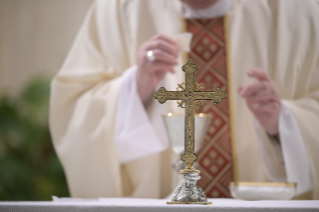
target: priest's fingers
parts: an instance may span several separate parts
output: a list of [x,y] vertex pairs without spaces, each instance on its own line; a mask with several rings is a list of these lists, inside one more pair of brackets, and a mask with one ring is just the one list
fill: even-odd
[[151,50],[153,51],[157,49],[159,49],[166,52],[171,55],[175,57],[175,59],[178,55],[178,48],[173,46],[166,42],[161,40],[154,40],[156,41],[152,41],[147,47],[147,51]]
[[277,101],[277,100],[276,96],[270,95],[258,95],[260,96],[255,96],[250,98],[246,101],[250,102],[248,103],[252,105],[259,103],[260,104],[267,103],[273,101]]
[[247,71],[247,75],[250,77],[255,78],[261,81],[263,80],[267,81],[271,80],[267,73],[261,69],[257,68],[252,68],[254,69],[251,69]]
[[172,45],[173,45],[177,47],[178,47],[177,42],[173,39],[166,35],[163,34],[159,34],[155,36],[154,39],[164,40]]
[[155,75],[157,81],[159,82],[163,79],[167,72],[171,72],[172,74],[172,68],[169,67],[165,68],[161,67],[161,69],[157,69],[159,70],[155,71],[154,75]]
[[255,116],[268,133],[272,134],[274,135],[279,133],[278,122],[279,124],[279,118],[281,107],[281,102],[275,101],[271,101],[263,104],[260,104],[259,107],[256,107],[253,112]]
[[272,87],[267,87],[266,85],[265,89],[260,90],[253,95],[253,97],[260,96],[269,96],[267,95],[275,96],[276,93]]
[[279,105],[279,109],[281,104],[280,99],[273,95],[259,95],[257,96],[246,98],[246,102],[248,107],[253,113],[258,112],[263,112],[258,110],[260,110],[264,108],[271,108],[272,111],[277,113],[278,111],[278,107]]
[[262,82],[258,81],[257,82],[247,85],[246,85],[239,87],[238,91],[242,97],[246,98],[252,95],[253,95],[260,90],[261,90],[265,89],[265,85]]
[[258,103],[254,103],[252,106],[255,111],[261,112],[271,110],[273,111],[273,109],[278,108],[280,105],[280,103],[274,100],[272,101],[262,102]]
[[169,54],[166,52],[159,49],[155,49],[154,51],[153,49],[153,53],[155,56],[155,61],[152,62],[157,62],[157,61],[166,63],[170,65],[177,65],[178,63],[176,58],[170,54]]
[[158,38],[150,41],[146,48],[147,51],[156,49],[160,49],[176,57],[178,56],[178,46],[176,42],[172,40],[170,41],[167,40],[162,38],[162,36]]
[[255,101],[264,101],[268,99],[276,99],[277,101],[278,97],[279,96],[277,96],[275,91],[273,89],[269,88],[265,88],[265,89],[260,90],[256,92],[252,95],[244,98],[248,99],[246,100]]
[[162,80],[164,77],[166,73],[166,71],[164,70],[160,70],[162,71],[156,71],[155,74],[156,77],[158,82]]
[[168,72],[175,73],[174,66],[168,63],[156,61],[155,60],[150,68],[151,72],[150,74],[155,74],[160,71],[160,72],[164,72],[164,73]]

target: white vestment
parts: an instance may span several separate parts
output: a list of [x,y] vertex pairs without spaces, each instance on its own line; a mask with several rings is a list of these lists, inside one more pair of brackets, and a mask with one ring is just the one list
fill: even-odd
[[[123,145],[133,155],[121,159],[116,149],[121,143],[120,137],[125,138],[125,134],[114,134],[114,127],[121,105],[117,106],[121,84],[125,78],[129,78],[130,67],[135,65],[137,48],[144,42],[157,33],[163,33],[173,37],[182,32],[181,20],[181,2],[166,0],[150,1],[111,1],[99,1],[92,7],[64,65],[53,81],[52,86],[50,124],[55,147],[64,167],[72,196],[87,197],[130,195],[136,197],[162,197],[168,194],[174,187],[170,170],[171,154],[168,150],[164,152],[143,155],[132,161],[135,152],[149,149],[143,143],[135,150]],[[319,123],[319,72],[318,66],[319,50],[319,36],[318,11],[318,2],[309,0],[304,4],[297,1],[238,0],[234,2],[233,8],[228,15],[226,29],[228,33],[228,52],[230,84],[229,91],[234,161],[235,181],[267,181],[266,170],[273,179],[286,179],[291,182],[306,177],[294,175],[296,166],[289,166],[294,149],[289,149],[290,129],[300,129],[300,138],[305,144],[295,143],[301,148],[306,147],[308,158],[299,161],[310,161],[313,186],[313,198],[319,198],[318,179],[319,172],[317,152],[319,148],[317,138],[319,133],[316,127]],[[284,105],[280,118],[280,124],[291,117],[291,128],[287,128],[287,124],[279,125],[282,148],[272,145],[264,130],[257,126],[260,142],[258,142],[252,115],[235,90],[239,86],[251,82],[244,72],[251,67],[260,67],[267,71],[279,88]],[[150,143],[157,146],[158,151],[167,149],[166,135],[161,132],[160,115],[153,115],[161,108],[155,100],[143,117],[149,119],[149,123],[141,122],[141,127],[131,135],[130,141],[134,142],[134,136],[150,137]],[[165,81],[166,90],[173,90],[183,79],[181,75],[168,74]],[[169,112],[177,112],[175,103],[167,103]],[[283,149],[283,157],[276,158],[278,149]],[[181,54],[179,59],[180,63],[177,67],[177,74],[183,62]],[[130,123],[124,122],[122,127],[130,130]],[[264,150],[261,157],[259,145]],[[302,162],[299,167],[305,168]]]

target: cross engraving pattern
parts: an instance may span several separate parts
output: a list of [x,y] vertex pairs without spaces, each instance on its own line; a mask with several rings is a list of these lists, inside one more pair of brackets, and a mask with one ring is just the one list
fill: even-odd
[[168,91],[163,87],[159,88],[158,92],[155,92],[154,97],[162,104],[166,102],[166,100],[185,100],[185,153],[181,156],[181,160],[185,162],[186,168],[179,173],[184,173],[195,172],[199,173],[199,170],[194,169],[193,164],[198,158],[194,151],[194,124],[195,104],[197,100],[213,100],[214,104],[219,104],[222,100],[226,98],[226,94],[219,88],[217,87],[212,91],[196,91],[195,86],[195,74],[198,70],[198,66],[194,62],[193,60],[188,60],[187,63],[182,66],[182,69],[185,73],[185,89],[181,91]]

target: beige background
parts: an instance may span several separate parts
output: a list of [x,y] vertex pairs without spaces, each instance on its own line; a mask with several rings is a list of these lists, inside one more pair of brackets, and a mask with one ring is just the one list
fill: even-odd
[[93,0],[0,0],[0,94],[7,93],[14,95],[18,93],[25,84],[29,81],[31,77],[40,75],[53,76],[60,68],[84,19],[85,15]]

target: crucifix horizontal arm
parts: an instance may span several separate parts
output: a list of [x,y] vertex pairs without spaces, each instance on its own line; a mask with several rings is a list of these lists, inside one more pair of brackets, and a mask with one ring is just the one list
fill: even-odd
[[183,100],[190,99],[190,98],[194,100],[213,100],[215,104],[219,104],[225,97],[224,96],[224,92],[222,92],[220,88],[216,88],[212,91],[192,91],[194,92],[188,91],[190,92],[184,91],[168,91],[163,87],[161,87],[155,95],[155,96],[159,101],[162,104],[166,102],[166,100]]

